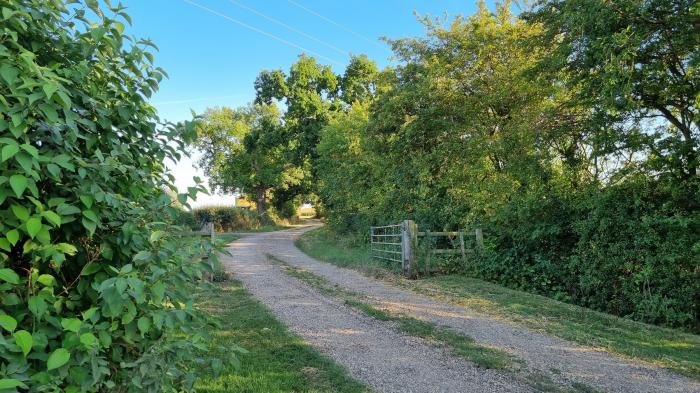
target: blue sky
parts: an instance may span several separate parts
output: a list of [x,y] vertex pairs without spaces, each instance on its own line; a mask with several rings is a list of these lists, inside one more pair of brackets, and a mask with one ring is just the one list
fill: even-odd
[[[156,65],[163,67],[170,77],[161,83],[160,90],[151,100],[163,119],[177,121],[191,118],[190,111],[202,112],[206,107],[243,105],[254,98],[253,81],[262,69],[287,69],[303,51],[316,57],[319,62],[331,65],[336,73],[342,73],[350,54],[366,54],[382,67],[390,64],[391,52],[379,36],[395,38],[423,35],[424,28],[416,19],[413,12],[441,16],[446,13],[451,16],[472,14],[476,8],[476,1],[363,0],[341,1],[297,0],[121,0],[134,22],[127,32],[138,37],[152,39],[160,49],[155,55]],[[192,167],[192,160],[185,160],[172,168],[178,187],[183,189],[192,184],[192,175],[206,176]],[[198,205],[231,203],[231,199],[224,197],[200,198]]]

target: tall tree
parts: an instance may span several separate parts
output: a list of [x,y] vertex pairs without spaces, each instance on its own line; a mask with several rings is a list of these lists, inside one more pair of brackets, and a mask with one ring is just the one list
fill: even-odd
[[267,205],[273,191],[277,192],[299,184],[303,179],[304,173],[285,159],[286,144],[279,109],[273,104],[258,104],[235,109],[225,108],[208,109],[197,123],[197,138],[196,147],[203,153],[198,163],[210,175],[210,184],[213,189],[228,192],[240,192],[249,193],[255,199],[258,212],[264,215],[267,211]]
[[603,0],[544,0],[526,18],[545,27],[541,40],[555,44],[555,53],[543,62],[543,67],[560,71],[568,87],[579,93],[572,98],[593,110],[599,123],[598,143],[601,155],[616,149],[632,147],[644,152],[639,158],[646,157],[653,170],[670,173],[675,177],[687,180],[698,177],[700,136],[700,112],[698,99],[700,92],[700,8],[695,0],[625,0],[612,2]]
[[321,129],[327,125],[334,112],[347,110],[354,101],[367,101],[373,96],[377,75],[377,65],[365,56],[353,56],[343,76],[335,75],[330,66],[319,64],[312,56],[300,55],[298,61],[291,65],[288,75],[280,70],[262,71],[255,81],[256,103],[267,104],[278,101],[286,106],[284,117],[284,134],[288,142],[287,149],[288,160],[303,174],[303,181],[292,186],[275,190],[275,206],[279,209],[301,196],[307,197],[316,193],[316,162],[318,158],[317,146],[319,142]]

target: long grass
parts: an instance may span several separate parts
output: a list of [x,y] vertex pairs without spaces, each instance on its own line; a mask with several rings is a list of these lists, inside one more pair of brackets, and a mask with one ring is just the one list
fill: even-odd
[[209,310],[219,321],[221,327],[211,329],[214,346],[234,347],[239,346],[244,348],[249,352],[238,355],[241,364],[239,370],[232,366],[226,367],[220,377],[201,379],[196,386],[196,391],[203,393],[242,392],[255,393],[292,392],[339,392],[350,393],[369,392],[368,388],[350,377],[346,370],[304,342],[273,316],[270,311],[247,292],[237,280],[217,285],[215,289],[201,296],[199,306]]

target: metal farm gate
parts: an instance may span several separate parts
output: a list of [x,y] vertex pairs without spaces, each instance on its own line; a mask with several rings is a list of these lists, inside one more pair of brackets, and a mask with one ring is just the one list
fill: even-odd
[[410,246],[416,243],[416,238],[417,232],[415,223],[410,220],[405,220],[398,224],[382,226],[377,226],[371,227],[371,254],[372,258],[393,262],[401,266],[401,270],[404,275],[410,275],[412,262],[415,258],[415,247]]
[[[398,224],[371,227],[371,258],[391,262],[396,266],[400,266],[403,274],[408,277],[412,277],[420,270],[424,270],[426,275],[431,272],[431,256],[438,254],[452,254],[461,255],[462,260],[466,263],[465,235],[469,232],[460,231],[452,232],[439,232],[427,231],[419,232],[415,223],[411,220],[405,220]],[[432,239],[441,238],[455,239],[458,243],[456,248],[436,248]],[[474,244],[476,249],[483,249],[483,234],[481,228],[475,228],[474,233]],[[421,253],[424,265],[422,269],[417,262],[417,252]],[[421,237],[423,246],[418,248],[418,237]]]

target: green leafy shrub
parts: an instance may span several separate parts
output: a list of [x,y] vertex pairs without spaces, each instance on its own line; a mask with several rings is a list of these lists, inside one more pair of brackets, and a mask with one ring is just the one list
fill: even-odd
[[608,189],[587,199],[588,203],[584,206],[586,213],[575,223],[578,241],[569,261],[570,269],[577,278],[576,286],[578,302],[590,307],[647,322],[687,328],[700,332],[700,225],[700,214],[696,211],[688,211],[682,207],[685,201],[678,201],[674,189],[667,189],[664,185],[652,180],[637,179]]
[[202,229],[202,225],[195,217],[195,216],[191,210],[186,210],[181,208],[176,211],[175,215],[174,220],[177,225],[182,226],[190,230],[195,231]]
[[530,195],[515,198],[490,221],[486,238],[487,254],[470,265],[469,273],[505,285],[538,293],[640,321],[700,331],[700,272],[697,268],[700,255],[700,216],[695,212],[682,209],[683,202],[676,199],[674,192],[655,180],[640,178],[600,190],[583,190],[568,198],[551,191],[545,196]]
[[273,220],[266,215],[262,216],[256,212],[251,210],[233,207],[223,206],[214,206],[210,207],[200,207],[192,210],[193,217],[199,228],[205,223],[213,223],[216,231],[223,232],[246,230],[254,230],[266,225],[274,224]]
[[[103,11],[95,0],[68,6],[62,2],[38,0],[2,0],[0,4],[0,148],[0,384],[6,391],[77,391],[154,392],[187,390],[195,380],[192,364],[208,362],[201,355],[206,346],[200,327],[208,321],[193,308],[192,293],[213,245],[203,241],[182,239],[177,233],[182,229],[171,224],[177,211],[164,189],[174,189],[164,172],[164,159],[178,159],[185,143],[195,137],[192,127],[159,126],[156,111],[147,101],[165,73],[152,65],[151,43],[123,36],[124,22],[129,20],[120,5]],[[178,195],[180,203],[186,203],[187,195]],[[201,188],[194,187],[189,194],[195,195]]]

